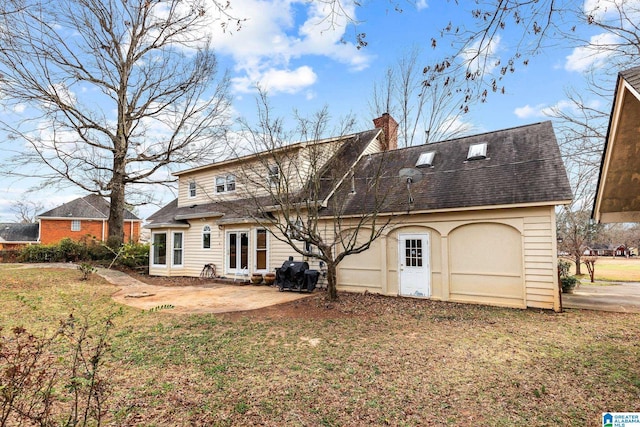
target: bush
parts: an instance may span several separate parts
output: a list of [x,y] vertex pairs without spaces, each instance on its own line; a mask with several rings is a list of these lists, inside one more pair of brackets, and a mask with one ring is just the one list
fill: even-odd
[[148,244],[132,243],[124,243],[120,249],[118,257],[116,260],[116,264],[123,266],[130,267],[128,268],[144,267],[148,266],[150,248]]
[[561,282],[562,292],[566,293],[571,291],[575,288],[579,281],[575,276],[565,276],[567,277],[562,277],[560,278]]
[[148,244],[132,243],[124,243],[118,250],[114,250],[102,242],[95,240],[77,242],[66,237],[57,244],[47,245],[34,245],[28,246],[19,251],[18,259],[22,262],[32,263],[53,262],[86,262],[90,261],[97,262],[104,261],[113,265],[135,268],[148,266],[150,248]]
[[576,287],[579,282],[578,278],[574,276],[569,274],[571,265],[571,263],[565,260],[559,259],[558,262],[558,270],[560,277],[560,284],[563,292],[567,293],[571,291]]
[[22,249],[19,256],[19,260],[22,262],[34,263],[49,262],[58,262],[62,261],[62,254],[58,245],[31,245]]

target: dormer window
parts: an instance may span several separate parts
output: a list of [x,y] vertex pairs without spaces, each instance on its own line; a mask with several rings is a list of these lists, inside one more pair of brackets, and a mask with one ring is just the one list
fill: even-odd
[[220,193],[232,191],[235,191],[236,187],[236,179],[235,175],[228,175],[221,177],[216,177],[216,193]]
[[429,151],[431,152],[425,152],[421,153],[415,165],[415,167],[420,168],[430,167],[433,165],[433,161],[435,156],[435,152],[433,151]]
[[190,183],[189,181],[189,197],[192,198],[196,197],[196,185],[195,181],[191,181]]
[[467,160],[478,160],[486,158],[487,146],[487,142],[482,142],[484,143],[471,144],[468,153]]

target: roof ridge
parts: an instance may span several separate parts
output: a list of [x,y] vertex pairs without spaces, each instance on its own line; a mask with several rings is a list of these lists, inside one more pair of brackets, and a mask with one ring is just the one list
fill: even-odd
[[[503,129],[464,136],[459,137],[440,141],[436,141],[422,144],[399,148],[387,152],[395,152],[407,150],[423,148],[438,144],[448,143],[466,139],[473,138],[481,137],[487,135],[497,134],[513,130],[520,129],[528,127],[538,126],[547,123],[551,123],[551,120],[546,121],[538,122],[521,125]],[[384,153],[384,151],[380,152],[370,154],[372,155],[376,155]]]
[[[87,198],[94,196],[97,197],[101,197],[101,196],[93,194],[89,194],[89,195],[83,197],[80,199],[89,205],[89,206],[95,210],[100,214],[104,216],[105,216],[105,213],[103,212],[94,205],[87,200]],[[105,200],[103,199],[102,199],[103,201]],[[109,216],[107,215],[106,215],[107,217]]]

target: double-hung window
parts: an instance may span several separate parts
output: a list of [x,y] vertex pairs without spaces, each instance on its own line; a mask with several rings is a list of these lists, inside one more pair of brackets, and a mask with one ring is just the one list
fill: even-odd
[[202,248],[205,249],[210,249],[211,247],[211,228],[208,224],[203,227],[202,240]]
[[268,167],[268,177],[269,185],[272,187],[278,187],[280,183],[280,169],[278,165],[273,165]]
[[173,266],[179,266],[183,265],[183,232],[173,232]]
[[80,231],[81,229],[81,220],[72,220],[71,223],[71,231]]
[[196,197],[197,192],[196,189],[196,185],[195,181],[191,181],[190,183],[189,181],[189,197],[192,198]]
[[235,175],[230,174],[230,175],[216,177],[215,186],[216,184],[216,193],[222,193],[224,192],[235,191],[236,187],[236,179]]
[[153,235],[153,244],[152,248],[153,256],[153,265],[166,265],[166,253],[167,249],[166,245],[167,241],[167,233],[158,233]]

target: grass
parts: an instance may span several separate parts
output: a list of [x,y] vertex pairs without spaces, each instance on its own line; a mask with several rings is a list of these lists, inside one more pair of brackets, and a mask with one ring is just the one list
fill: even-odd
[[[640,257],[626,258],[598,257],[595,266],[595,280],[609,282],[640,282]],[[578,277],[585,279],[590,279],[585,265],[581,265],[581,272],[584,273]],[[575,275],[575,264],[572,264],[571,273]]]
[[[109,425],[203,425],[332,426],[377,425],[411,426],[442,425],[542,426],[546,425],[599,426],[602,411],[637,411],[640,398],[640,315],[570,310],[561,314],[537,310],[520,310],[364,295],[341,294],[341,301],[332,306],[344,316],[320,319],[231,318],[221,315],[177,315],[168,310],[144,312],[125,307],[111,338],[112,350],[107,361],[111,394],[107,403]],[[116,289],[95,275],[88,281],[79,281],[80,272],[72,270],[14,269],[0,267],[0,325],[7,327],[21,324],[38,331],[50,330],[71,312],[98,318],[119,308],[109,297]],[[318,299],[319,311],[326,304]]]

